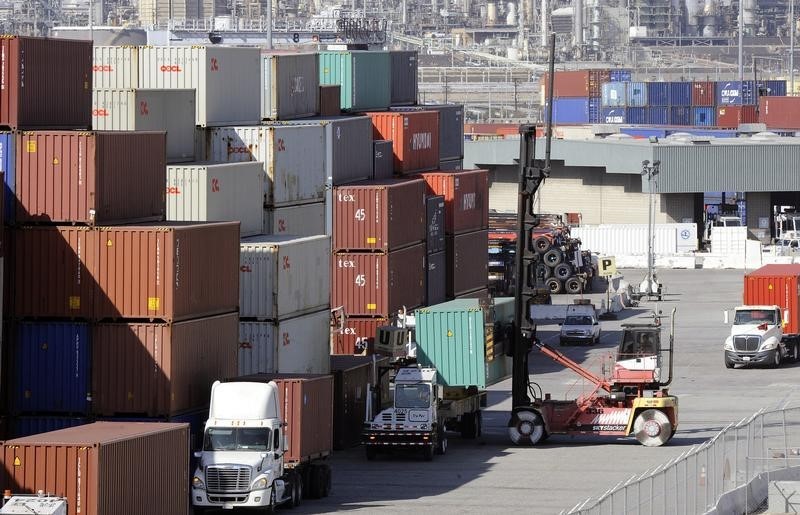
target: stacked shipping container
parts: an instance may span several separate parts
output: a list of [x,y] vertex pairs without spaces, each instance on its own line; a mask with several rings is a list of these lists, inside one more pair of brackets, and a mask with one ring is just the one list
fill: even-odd
[[[601,123],[603,116],[601,106],[607,105],[602,100],[613,96],[615,102],[619,92],[613,88],[609,90],[605,85],[609,83],[615,83],[625,79],[630,80],[630,70],[624,70],[595,69],[596,70],[557,71],[554,76],[553,99],[553,123],[561,124]],[[549,74],[543,74],[541,85],[542,96],[541,103],[544,108],[543,119],[547,119],[548,114],[547,105],[549,81]],[[620,95],[624,96],[624,87]]]

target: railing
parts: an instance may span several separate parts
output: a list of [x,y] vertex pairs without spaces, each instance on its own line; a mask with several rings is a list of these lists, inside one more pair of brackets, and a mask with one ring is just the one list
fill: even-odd
[[650,514],[655,515],[709,513],[725,513],[735,509],[737,513],[748,513],[763,504],[767,496],[767,488],[770,480],[789,478],[800,465],[800,407],[766,412],[762,410],[736,424],[731,424],[709,440],[688,450],[669,462],[619,483],[598,497],[590,498],[561,514],[588,514]]

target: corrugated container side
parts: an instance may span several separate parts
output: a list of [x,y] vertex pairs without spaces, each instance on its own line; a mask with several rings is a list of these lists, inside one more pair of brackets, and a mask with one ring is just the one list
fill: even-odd
[[319,86],[319,99],[320,105],[319,114],[322,116],[339,116],[341,113],[341,86],[337,84],[324,84]]
[[391,64],[389,52],[377,51],[326,51],[318,53],[319,59],[320,84],[340,84],[340,91],[341,109],[347,111],[363,111],[388,108],[391,103]]
[[759,121],[766,124],[768,128],[785,129],[800,129],[800,97],[761,97],[759,101]]
[[48,416],[22,416],[11,418],[9,424],[9,438],[19,438],[62,429],[79,426],[89,423],[89,419],[84,417]]
[[426,207],[426,252],[430,254],[439,252],[445,250],[445,197],[441,195],[428,196],[425,201]]
[[[164,132],[95,132],[43,131],[39,132],[25,132],[17,137],[16,162],[16,195],[18,199],[16,218],[17,222],[52,222],[117,223],[127,221],[163,220],[165,212],[165,172],[166,136]],[[44,195],[45,191],[53,194]]]
[[652,106],[647,108],[647,112],[646,123],[653,125],[668,125],[670,122],[670,107],[654,107]]
[[435,111],[439,113],[439,161],[445,160],[462,159],[464,152],[464,106],[461,104],[423,104],[425,105],[392,107],[390,111],[399,112],[422,111]]
[[390,51],[391,67],[391,105],[411,105],[415,104],[417,100],[418,82],[417,71],[418,73],[418,60],[416,51]]
[[239,327],[238,370],[240,376],[259,373],[328,373],[330,349],[329,343],[330,325],[330,310],[325,308],[317,312],[275,322],[251,321],[241,321]]
[[714,107],[692,107],[692,117],[693,125],[698,126],[714,126],[716,123],[715,117],[716,113]]
[[94,276],[98,286],[98,297],[95,303],[95,316],[99,319],[114,319],[125,318],[173,321],[234,311],[238,309],[239,222],[226,222],[199,224],[173,222],[165,225],[102,227],[95,231],[98,239],[99,255]]
[[404,307],[412,309],[421,305],[424,301],[425,261],[425,249],[423,243],[386,254],[368,253],[336,253],[333,258],[331,306],[343,306],[346,316],[379,316],[386,317]]
[[11,385],[14,403],[13,413],[59,413],[85,415],[89,413],[90,383],[90,367],[91,345],[88,325],[84,323],[48,322],[22,322],[14,325],[11,350],[13,367],[10,371],[13,378]]
[[13,224],[15,221],[16,207],[17,201],[15,193],[15,154],[16,146],[15,142],[16,134],[12,132],[0,132],[0,170],[3,174],[4,180],[3,216],[6,224]]
[[715,102],[715,83],[710,81],[692,82],[692,101],[691,105],[700,107],[713,106]]
[[602,107],[624,107],[627,102],[627,83],[619,82],[613,82],[604,84],[603,84],[601,92],[601,101]]
[[282,406],[282,413],[287,423],[286,431],[289,449],[284,457],[285,463],[292,464],[327,455],[332,448],[333,428],[333,377],[329,375],[304,378],[275,378],[278,385],[279,401]]
[[319,108],[319,81],[318,60],[316,54],[312,53],[302,54],[261,54],[261,74],[262,118],[269,120],[287,120],[315,116]]
[[332,333],[331,340],[331,355],[371,355],[374,351],[374,341],[378,327],[389,325],[389,321],[387,318],[375,317],[352,317],[348,316],[340,333]]
[[648,82],[647,85],[648,100],[647,102],[649,106],[668,106],[672,105],[671,98],[671,83],[667,82]]
[[263,172],[263,164],[258,162],[202,164],[189,163],[182,165],[172,165],[167,167],[166,193],[167,197],[167,221],[194,221],[198,222],[219,221],[241,221],[240,232],[242,237],[260,234],[263,229],[263,210],[267,178]]
[[692,121],[692,112],[691,107],[686,107],[681,106],[677,107],[671,107],[671,124],[681,126],[686,126],[691,125]]
[[590,97],[588,101],[589,123],[600,123],[600,119],[601,99],[598,97]]
[[373,162],[373,173],[372,178],[378,180],[389,179],[393,177],[394,173],[394,166],[392,145],[392,141],[386,140],[373,141],[373,149],[374,153]]
[[427,306],[434,305],[445,301],[447,297],[447,255],[446,251],[441,251],[433,254],[428,254],[426,258],[426,296],[424,304]]
[[284,235],[307,236],[326,234],[325,203],[320,201],[319,203],[305,204],[298,206],[292,206],[276,208],[269,208],[264,211],[264,225],[263,234],[270,235]]
[[93,316],[96,285],[93,279],[97,264],[97,241],[95,232],[81,227],[62,226],[58,227],[27,227],[15,229],[11,232],[13,240],[13,279],[19,287],[13,288],[13,312],[16,317],[60,317],[74,319],[88,319]]
[[[138,515],[142,513],[141,491],[147,491],[147,513],[154,515],[172,515],[188,513],[189,507],[189,426],[185,424],[99,422],[91,424],[5,441],[2,459],[5,471],[2,487],[21,494],[34,494],[40,490],[55,496],[66,497],[69,515]],[[136,485],[135,489],[120,485]]]
[[626,110],[626,122],[632,124],[642,125],[647,123],[647,107],[628,107]]
[[390,179],[356,185],[335,187],[333,195],[334,230],[332,243],[334,251],[392,251],[425,241],[425,203],[426,183],[420,179]]
[[138,68],[139,46],[94,46],[92,67],[93,77],[92,88],[96,90],[103,89],[133,89],[139,86]]
[[[586,97],[574,98],[555,98],[553,106],[553,119],[554,123],[589,123],[589,99]],[[549,115],[546,105],[544,115],[545,121]]]
[[649,98],[648,91],[648,83],[644,82],[628,82],[626,86],[626,97],[627,101],[626,105],[629,107],[643,107],[648,105]]
[[692,82],[684,81],[669,82],[670,94],[670,106],[692,106]]
[[208,403],[212,383],[219,378],[235,376],[237,369],[238,314],[231,314],[202,318],[173,324],[143,323],[98,323],[92,327],[92,413],[106,416],[130,414],[149,416],[169,416],[203,406]]
[[[374,365],[371,357],[351,356],[341,356],[331,356],[331,369],[334,380],[334,404],[333,449],[345,449],[359,444],[366,413],[366,407],[367,385],[374,385],[377,378],[373,377],[373,366],[388,366],[388,359],[384,358],[377,360]],[[388,392],[389,388],[388,374],[384,374],[381,383],[384,391]]]
[[716,125],[725,128],[733,128],[738,129],[739,125],[743,123],[756,123],[758,120],[758,114],[754,105],[728,105],[723,107],[717,107],[716,112]]
[[[554,88],[553,98],[586,97],[590,96],[589,86],[590,78],[590,71],[586,70],[580,70],[576,71],[556,71],[554,77]],[[542,75],[541,89],[544,93],[544,98],[548,98],[549,76],[549,72]]]
[[763,96],[787,96],[787,80],[768,80],[761,82],[765,90]]
[[743,305],[778,305],[782,311],[788,310],[789,314],[788,322],[783,330],[787,334],[800,334],[800,302],[798,298],[800,294],[800,265],[793,264],[789,265],[767,265],[746,275],[744,279],[743,300]]
[[486,287],[488,282],[488,231],[483,230],[454,236],[448,235],[447,240],[447,261],[446,265],[447,277],[447,296],[452,297],[467,292]]
[[434,169],[438,166],[439,158],[439,113],[434,111],[413,111],[400,113],[368,113],[372,120],[374,131],[374,138],[393,141],[394,171],[400,174],[406,174]]
[[[368,179],[372,176],[373,128],[371,119],[367,116],[349,116],[315,120],[309,120],[309,122],[320,123],[325,128],[325,167],[326,187],[335,186]],[[390,155],[391,168],[394,164],[391,153]]]
[[488,184],[488,170],[464,170],[448,172],[432,172],[421,174],[428,186],[428,195],[443,195],[445,199],[445,234],[456,234],[488,228],[488,205],[489,201]]
[[16,129],[57,128],[88,129],[91,123],[92,55],[92,41],[86,41],[9,36],[0,40],[0,59],[4,65],[0,69],[0,81],[4,86],[0,91],[0,125]]
[[602,108],[601,115],[601,123],[611,124],[615,124],[626,123],[627,118],[626,113],[626,109],[621,107],[616,107],[608,108]]
[[267,320],[274,320],[318,310],[329,306],[330,290],[330,237],[321,235],[312,237],[298,238],[291,236],[260,236],[242,240],[240,247],[240,296],[239,311],[240,317]]

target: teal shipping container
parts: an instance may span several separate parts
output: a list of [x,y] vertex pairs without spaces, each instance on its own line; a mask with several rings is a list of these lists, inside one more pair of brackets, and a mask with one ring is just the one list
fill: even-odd
[[389,52],[381,51],[328,51],[319,53],[320,85],[340,85],[341,109],[350,112],[388,109],[391,103],[391,61]]
[[481,307],[479,299],[458,299],[416,310],[417,361],[424,367],[433,367],[437,369],[437,381],[446,386],[460,387],[473,386],[484,388],[508,377],[511,372],[511,360],[505,355],[506,347],[494,339],[494,319],[505,321],[505,317],[495,313],[494,309]]

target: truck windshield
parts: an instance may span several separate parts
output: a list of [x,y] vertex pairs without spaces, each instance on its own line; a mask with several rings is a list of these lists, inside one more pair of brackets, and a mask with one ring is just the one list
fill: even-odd
[[430,406],[430,387],[426,384],[401,384],[395,386],[395,407],[400,408],[426,408]]
[[734,325],[760,324],[767,323],[771,325],[777,325],[780,323],[777,317],[777,313],[775,310],[761,309],[745,309],[743,310],[737,310],[734,319]]
[[269,450],[271,439],[271,430],[268,428],[225,428],[213,427],[206,430],[204,441],[203,450],[208,451],[260,451],[264,452]]
[[592,318],[589,316],[567,316],[564,321],[564,325],[570,326],[581,325],[592,325]]

